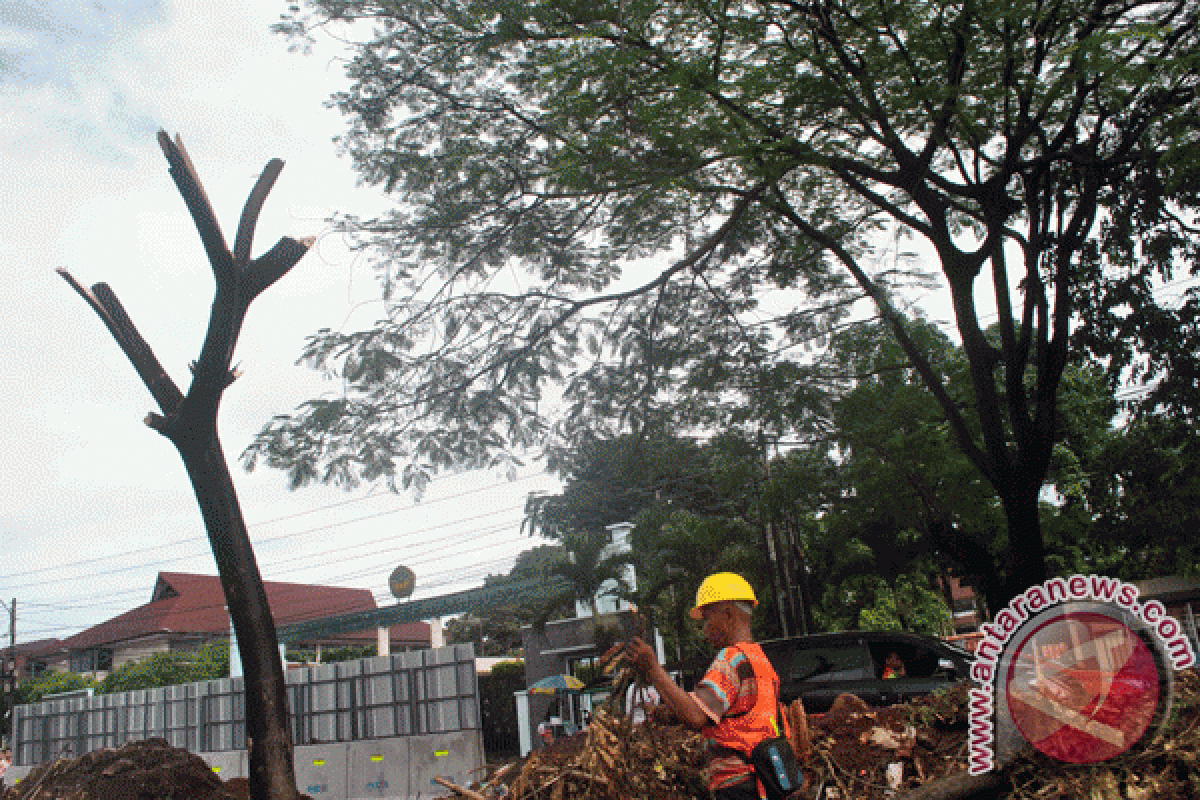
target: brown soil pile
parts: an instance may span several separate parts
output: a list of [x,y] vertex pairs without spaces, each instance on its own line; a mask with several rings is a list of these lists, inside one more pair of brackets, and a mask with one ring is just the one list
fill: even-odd
[[130,743],[121,748],[95,751],[78,758],[64,758],[41,766],[31,772],[18,786],[3,791],[0,800],[165,800],[240,800],[248,797],[244,782],[225,784],[199,756],[171,746],[163,739],[151,739],[145,741]]
[[899,789],[915,787],[966,769],[966,739],[968,713],[966,684],[953,690],[918,699],[907,704],[881,708],[857,707],[851,704],[811,718],[812,748],[806,760],[809,778],[805,796],[873,799],[893,797]]

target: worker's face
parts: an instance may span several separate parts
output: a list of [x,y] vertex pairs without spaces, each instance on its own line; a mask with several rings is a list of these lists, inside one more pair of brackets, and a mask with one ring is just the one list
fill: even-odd
[[719,602],[701,608],[702,620],[702,634],[709,643],[718,649],[732,643],[732,634],[733,610],[729,602]]

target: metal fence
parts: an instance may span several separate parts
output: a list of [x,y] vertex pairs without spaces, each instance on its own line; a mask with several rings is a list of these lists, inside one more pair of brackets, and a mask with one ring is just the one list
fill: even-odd
[[[481,726],[473,646],[468,644],[288,670],[287,693],[294,744],[301,746],[478,730]],[[235,678],[90,697],[65,698],[15,707],[13,722],[13,752],[15,765],[31,766],[108,747],[119,747],[128,742],[160,737],[175,746],[204,754],[245,749],[245,702],[243,678]]]

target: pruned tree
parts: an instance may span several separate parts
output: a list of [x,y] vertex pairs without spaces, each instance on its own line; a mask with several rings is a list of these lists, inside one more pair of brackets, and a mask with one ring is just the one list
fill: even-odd
[[169,171],[193,219],[214,274],[217,286],[200,358],[191,364],[193,379],[186,396],[177,387],[137,329],[113,291],[103,282],[84,288],[64,268],[58,271],[102,319],[163,413],[149,413],[144,422],[172,442],[180,454],[198,500],[237,638],[245,678],[246,716],[250,791],[255,800],[284,800],[297,796],[284,675],[274,623],[236,492],[218,437],[217,414],[223,391],[238,377],[231,358],[250,302],[298,263],[313,242],[283,237],[270,251],[255,259],[250,254],[257,220],[268,194],[284,165],[280,159],[272,159],[259,177],[243,209],[232,251],[228,248],[214,212],[182,142],[160,131],[157,138],[169,165]]
[[[345,390],[271,422],[246,456],[289,469],[294,480],[408,479],[429,467],[496,462],[508,447],[534,444],[549,431],[541,416],[548,382],[565,387],[564,436],[588,426],[615,431],[659,425],[713,430],[751,420],[786,429],[797,424],[795,398],[820,387],[823,376],[799,353],[834,324],[851,287],[870,296],[934,399],[964,454],[1000,496],[1008,545],[994,567],[1008,596],[1044,579],[1046,557],[1038,504],[1058,430],[1058,392],[1080,306],[1096,303],[1106,277],[1142,260],[1135,226],[1099,228],[1113,214],[1145,208],[1159,187],[1195,185],[1200,44],[1195,0],[930,1],[522,0],[400,1],[310,0],[279,26],[302,39],[324,26],[368,20],[347,69],[353,85],[333,98],[350,122],[341,142],[364,180],[396,194],[397,211],[372,220],[343,219],[378,264],[388,313],[376,327],[356,332],[322,331],[311,339],[304,358],[341,376]],[[879,255],[881,231],[920,241],[946,284],[969,373],[971,405],[958,404],[915,337]],[[1154,263],[1168,264],[1196,238],[1186,222],[1173,227]],[[1167,200],[1194,211],[1194,198],[1179,188]],[[622,281],[622,269],[633,262],[645,276]]]

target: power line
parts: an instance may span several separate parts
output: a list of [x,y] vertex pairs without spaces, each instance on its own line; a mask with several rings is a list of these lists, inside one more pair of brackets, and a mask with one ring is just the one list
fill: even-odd
[[[521,535],[482,546],[462,547],[462,542],[456,539],[449,539],[439,546],[425,549],[421,554],[442,553],[433,557],[418,557],[407,562],[410,567],[419,568],[451,558],[467,555],[474,558],[487,551],[531,541],[529,536]],[[512,522],[506,521],[472,532],[472,543],[488,539],[498,533],[510,533]],[[326,583],[349,580],[370,575],[379,575],[377,563],[366,568],[324,577]],[[398,546],[383,550],[336,559],[323,561],[320,566],[345,563],[408,549],[408,546]],[[494,516],[494,512],[460,520],[454,520],[411,533],[425,533],[473,519]],[[265,581],[278,583],[274,576],[302,572],[310,568],[305,566],[273,572]],[[308,556],[293,556],[282,561],[264,564],[264,573],[272,566],[308,559]],[[427,574],[426,579],[458,574],[461,570],[455,568]],[[225,607],[223,603],[197,607],[190,611],[210,610]],[[68,630],[78,626],[64,626],[50,628],[34,628],[33,631]],[[67,609],[86,607],[95,608],[96,604],[92,602],[66,606]],[[146,590],[139,588],[107,596],[113,597]],[[442,584],[435,583],[430,585],[423,585],[423,591]],[[484,575],[491,573],[486,567]]]
[[[19,584],[7,584],[9,588],[18,589],[77,580],[81,578],[95,578],[138,570],[151,566],[177,562],[210,554],[207,550],[199,550],[165,559],[84,573],[78,573],[53,580],[42,580]],[[318,526],[300,531],[262,538],[252,542],[255,548],[268,544],[340,527],[345,527],[361,522],[389,515],[405,509],[392,509],[365,515],[349,520]],[[446,527],[488,517],[522,508],[524,503],[508,506],[486,513],[450,521],[430,527],[404,532],[394,537],[371,540],[353,547],[362,547],[400,537],[413,536]],[[43,569],[36,572],[63,571],[62,565]],[[469,494],[465,492],[457,496]]]
[[[426,581],[422,586],[422,594],[441,587],[461,585],[465,582],[476,582],[491,575],[496,574],[493,569],[507,563],[511,570],[511,563],[515,561],[517,555],[512,555],[487,566],[474,565],[468,569],[452,568],[425,574]],[[69,631],[78,631],[78,626],[60,625],[47,627],[35,627],[27,629],[29,633],[40,634],[50,634]],[[330,616],[329,612],[323,611],[316,613],[291,617],[277,624],[290,624],[315,620]],[[506,540],[481,548],[477,548],[476,552],[493,549],[516,543],[522,540]],[[219,608],[224,609],[226,605],[222,603],[192,608],[189,612],[212,610]],[[418,566],[453,557],[454,552],[437,558],[413,563]],[[295,587],[294,592],[304,592],[308,587],[302,585]],[[351,573],[347,575],[336,576],[335,580],[354,576],[360,573]],[[276,594],[276,600],[286,596],[288,590]],[[373,593],[373,598],[379,608],[378,599]]]
[[[23,570],[18,574],[0,575],[0,581],[37,574],[59,571],[81,565],[128,558],[135,555],[173,548],[194,543],[208,543],[208,536],[202,535],[103,556],[82,559],[72,562],[28,570]],[[417,505],[408,506],[376,512],[343,522],[332,523],[296,532],[259,539],[255,544],[267,543],[392,514],[418,510],[480,492],[494,490],[497,486],[483,486],[466,490]],[[334,503],[285,515],[246,526],[253,529],[307,515],[373,499],[379,495],[365,495],[361,497]],[[543,473],[537,473],[510,481],[510,485],[542,477]],[[22,588],[39,584],[18,584],[15,588]],[[107,571],[89,574],[107,574]]]

